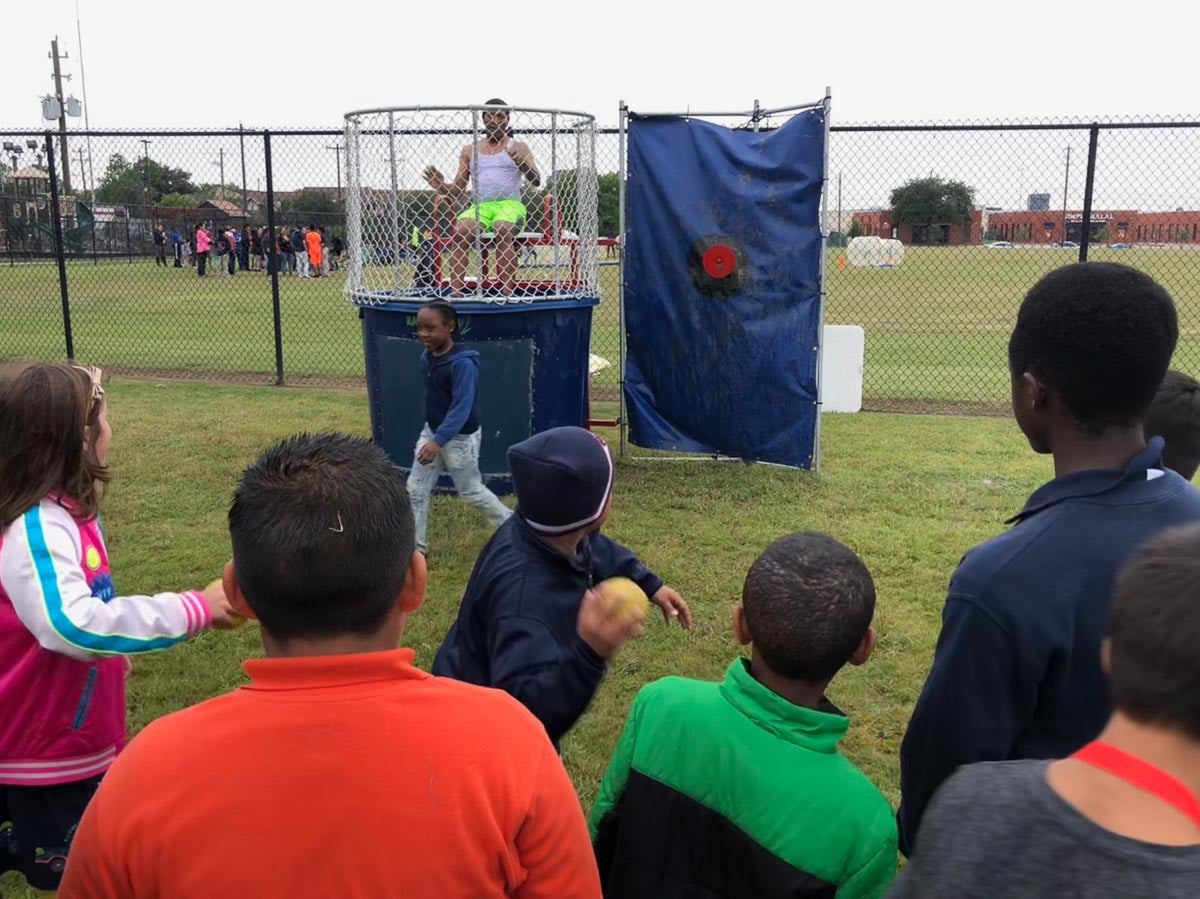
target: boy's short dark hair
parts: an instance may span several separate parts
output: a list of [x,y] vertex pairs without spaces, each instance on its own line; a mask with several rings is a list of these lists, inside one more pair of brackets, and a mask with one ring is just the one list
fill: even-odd
[[774,672],[785,677],[814,683],[828,680],[848,662],[870,627],[874,612],[876,595],[873,580],[865,565],[852,550],[825,534],[804,532],[780,538],[767,548],[751,567],[744,584],[742,601],[745,617],[757,651]]
[[1109,632],[1111,648],[1110,683],[1114,707],[1137,722],[1176,730],[1200,741],[1200,657],[1197,653],[1197,640],[1200,636],[1200,524],[1165,531],[1140,549],[1128,562],[1118,577]]
[[1166,375],[1146,415],[1145,432],[1147,437],[1161,436],[1165,439],[1164,464],[1190,481],[1200,466],[1200,382],[1182,372],[1171,370]]
[[268,450],[246,470],[235,493],[228,517],[236,576],[242,593],[265,630],[276,638],[327,637],[350,634],[369,635],[379,630],[401,591],[415,546],[414,521],[403,475],[380,448],[362,439],[339,434],[302,434],[287,439]]
[[1114,263],[1082,263],[1062,267],[1046,275],[1031,289],[1021,305],[1009,345],[1009,366],[1014,378],[1030,371],[1055,389],[1076,421],[1086,428],[1095,429],[1141,422],[1167,369],[1179,335],[1174,301],[1165,289],[1142,271]]

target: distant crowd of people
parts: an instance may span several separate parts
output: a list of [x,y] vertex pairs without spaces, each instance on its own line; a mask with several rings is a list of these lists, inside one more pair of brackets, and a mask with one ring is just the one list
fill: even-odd
[[156,265],[167,267],[167,246],[172,248],[175,268],[195,268],[199,277],[205,277],[214,254],[218,273],[229,277],[239,271],[255,271],[270,274],[276,266],[279,274],[295,274],[303,278],[323,277],[339,268],[345,257],[345,244],[340,236],[327,238],[324,226],[309,224],[294,228],[280,228],[277,238],[269,227],[255,228],[246,225],[239,229],[231,225],[220,227],[201,222],[189,236],[175,228],[169,233],[162,224],[157,226],[153,235]]

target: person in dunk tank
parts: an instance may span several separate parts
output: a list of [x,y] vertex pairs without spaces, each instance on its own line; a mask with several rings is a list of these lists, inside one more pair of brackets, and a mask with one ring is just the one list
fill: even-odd
[[524,143],[511,138],[508,103],[497,98],[485,103],[488,108],[482,115],[484,138],[461,149],[456,176],[450,181],[432,164],[424,170],[424,178],[435,191],[453,201],[461,201],[473,175],[475,182],[475,201],[458,214],[453,231],[449,267],[449,284],[451,297],[462,297],[469,249],[474,246],[478,228],[493,236],[496,261],[496,292],[502,296],[512,296],[518,263],[515,240],[526,220],[526,209],[521,200],[521,191],[526,181],[536,188],[541,185],[541,179],[530,148]]

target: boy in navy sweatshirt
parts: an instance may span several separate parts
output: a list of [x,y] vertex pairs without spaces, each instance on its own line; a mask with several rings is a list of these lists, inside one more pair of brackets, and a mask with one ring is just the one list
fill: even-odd
[[445,471],[450,475],[460,496],[483,513],[494,527],[506,521],[512,512],[483,484],[479,461],[482,434],[477,398],[479,364],[477,352],[455,344],[452,337],[458,326],[457,312],[449,302],[433,301],[419,311],[417,321],[417,337],[425,347],[420,361],[425,390],[425,424],[416,448],[413,467],[408,479],[408,491],[413,508],[416,527],[416,547],[421,553],[428,554],[427,527],[431,495],[440,475]]
[[457,619],[437,653],[432,673],[507,691],[521,702],[542,722],[555,746],[588,707],[609,661],[626,641],[640,631],[640,621],[613,615],[591,588],[615,575],[633,579],[661,610],[665,620],[678,619],[685,629],[692,625],[688,604],[625,548],[599,533],[609,513],[615,469],[607,446],[599,437],[581,428],[565,427],[549,430],[511,447],[508,456],[518,500],[517,510],[484,547],[471,574]]
[[1015,419],[1035,452],[1054,455],[1055,478],[1037,490],[1011,522],[1014,528],[967,552],[951,580],[933,663],[901,748],[900,844],[906,855],[911,851],[922,813],[937,787],[963,764],[987,761],[1068,756],[1098,735],[1112,711],[1100,653],[1118,569],[1141,545],[1167,527],[1200,521],[1200,493],[1162,462],[1163,440],[1143,436],[1143,420],[1168,367],[1179,334],[1171,296],[1144,272],[1112,263],[1085,263],[1056,269],[1036,284],[1022,303],[1008,350]]

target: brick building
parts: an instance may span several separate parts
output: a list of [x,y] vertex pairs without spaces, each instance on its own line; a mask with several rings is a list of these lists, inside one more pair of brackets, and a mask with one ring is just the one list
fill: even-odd
[[984,229],[984,210],[972,210],[968,223],[962,224],[917,226],[907,224],[894,226],[890,210],[867,210],[853,213],[853,220],[865,236],[874,236],[899,239],[904,245],[946,245],[955,246],[980,244]]
[[[1005,211],[986,209],[973,211],[968,225],[914,227],[904,224],[894,229],[890,210],[870,210],[855,212],[853,218],[865,236],[897,237],[905,245],[978,245],[986,241],[1003,240],[1019,244],[1050,245],[1066,241],[1080,242],[1082,228],[1082,210],[1042,210]],[[1090,217],[1089,242],[1106,243],[1200,245],[1200,210],[1165,212],[1140,212],[1136,210],[1093,210]]]
[[[1144,212],[1133,210],[1093,210],[1090,218],[1089,241],[1105,243],[1174,244],[1200,244],[1200,211]],[[1082,231],[1082,212],[1078,210],[1058,211],[1051,210],[1038,212],[1001,212],[990,215],[988,229],[990,238],[1028,244],[1052,244],[1065,240],[1079,242]]]

